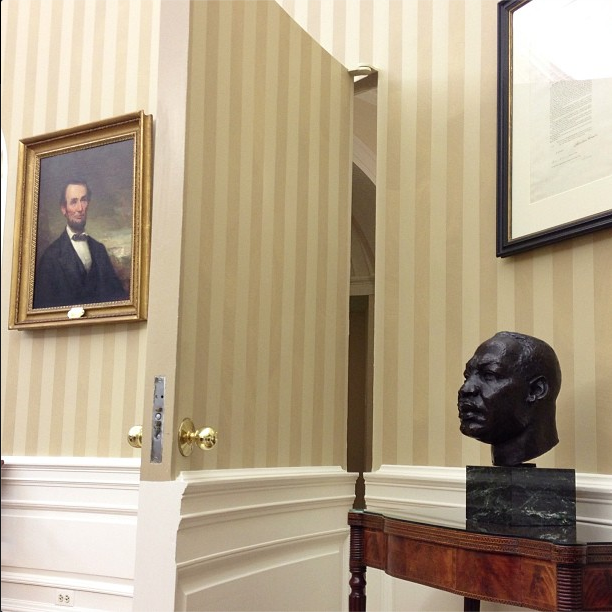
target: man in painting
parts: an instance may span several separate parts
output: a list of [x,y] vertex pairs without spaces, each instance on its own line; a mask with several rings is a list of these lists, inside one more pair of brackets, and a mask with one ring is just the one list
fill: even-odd
[[458,406],[461,432],[465,435],[492,445],[491,452],[493,465],[511,467],[532,459],[548,451],[558,443],[556,424],[556,400],[561,384],[561,373],[559,363],[554,350],[544,341],[524,334],[509,332],[500,332],[481,344],[466,365],[464,376],[465,380],[458,392]]
[[36,267],[33,304],[34,308],[60,307],[126,300],[129,296],[116,273],[105,246],[84,232],[86,224],[88,208],[91,202],[91,190],[85,181],[78,179],[67,181],[62,190],[60,197],[60,209],[67,222],[66,228],[56,240],[50,244],[41,257]]

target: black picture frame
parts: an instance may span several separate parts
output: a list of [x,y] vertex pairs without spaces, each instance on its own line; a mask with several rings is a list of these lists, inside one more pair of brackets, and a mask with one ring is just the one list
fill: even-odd
[[[546,108],[538,108],[539,96],[530,95],[528,109],[524,103],[523,87],[536,87],[530,84],[516,83],[522,64],[517,65],[519,55],[524,51],[531,54],[531,50],[521,50],[523,30],[527,30],[531,16],[540,14],[540,9],[551,12],[559,9],[565,3],[538,5],[543,0],[501,0],[497,6],[498,34],[497,63],[498,80],[497,121],[497,226],[496,257],[505,257],[599,230],[612,227],[612,164],[609,169],[610,176],[579,184],[584,175],[576,168],[569,171],[574,181],[572,188],[540,201],[534,200],[534,175],[538,176],[539,183],[549,189],[563,189],[563,163],[569,168],[573,162],[564,162],[560,152],[557,160],[551,152],[550,176],[541,158],[532,154],[529,167],[525,169],[519,152],[533,146],[534,130],[524,129],[543,116],[550,124],[540,123],[537,130],[552,141],[556,138],[554,95],[552,89],[559,83],[551,81],[549,97],[541,97],[548,102]],[[612,121],[597,125],[587,135],[592,138],[595,131],[600,141],[608,143],[612,140]],[[571,80],[564,74],[561,85],[565,89],[588,82],[581,79]],[[547,14],[547,21],[539,29],[540,36],[546,34],[547,27],[554,28],[555,15]],[[596,82],[599,93],[601,86],[608,95],[611,79],[593,79],[591,85]],[[562,198],[563,206],[558,208],[564,214],[558,216],[554,206],[555,198]],[[598,156],[607,150],[606,146],[594,146],[591,139],[587,144],[597,151]],[[606,172],[603,160],[589,166],[600,172]],[[588,128],[575,121],[573,134],[578,134]],[[537,204],[543,201],[542,214],[537,215]],[[575,37],[569,36],[564,44],[573,45]],[[587,136],[576,136],[573,142],[580,146],[579,139]],[[572,118],[568,113],[565,118],[566,124]],[[528,121],[519,121],[519,117],[528,117]],[[537,221],[522,221],[531,217]],[[572,131],[564,139],[572,138]],[[519,221],[523,227],[518,231]]]

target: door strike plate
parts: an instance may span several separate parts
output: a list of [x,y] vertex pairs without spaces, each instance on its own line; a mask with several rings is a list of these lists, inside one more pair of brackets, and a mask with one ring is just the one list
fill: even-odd
[[162,463],[162,447],[163,435],[164,413],[165,389],[165,377],[161,376],[155,376],[154,396],[153,403],[151,452],[150,459],[151,463]]

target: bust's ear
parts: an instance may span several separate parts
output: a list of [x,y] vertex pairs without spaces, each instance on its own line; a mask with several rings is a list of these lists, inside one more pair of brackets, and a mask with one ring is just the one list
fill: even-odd
[[529,393],[527,397],[527,402],[533,402],[545,398],[548,393],[549,387],[548,382],[545,376],[541,375],[532,379],[529,384]]

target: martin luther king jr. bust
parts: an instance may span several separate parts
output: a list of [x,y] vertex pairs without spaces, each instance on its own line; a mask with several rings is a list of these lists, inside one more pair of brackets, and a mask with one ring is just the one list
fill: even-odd
[[496,466],[516,466],[544,454],[558,443],[556,423],[556,400],[561,386],[561,371],[555,351],[544,341],[524,334],[502,331],[482,343],[467,363],[464,375],[464,382],[458,392],[458,407],[461,433],[491,445],[492,463]]

